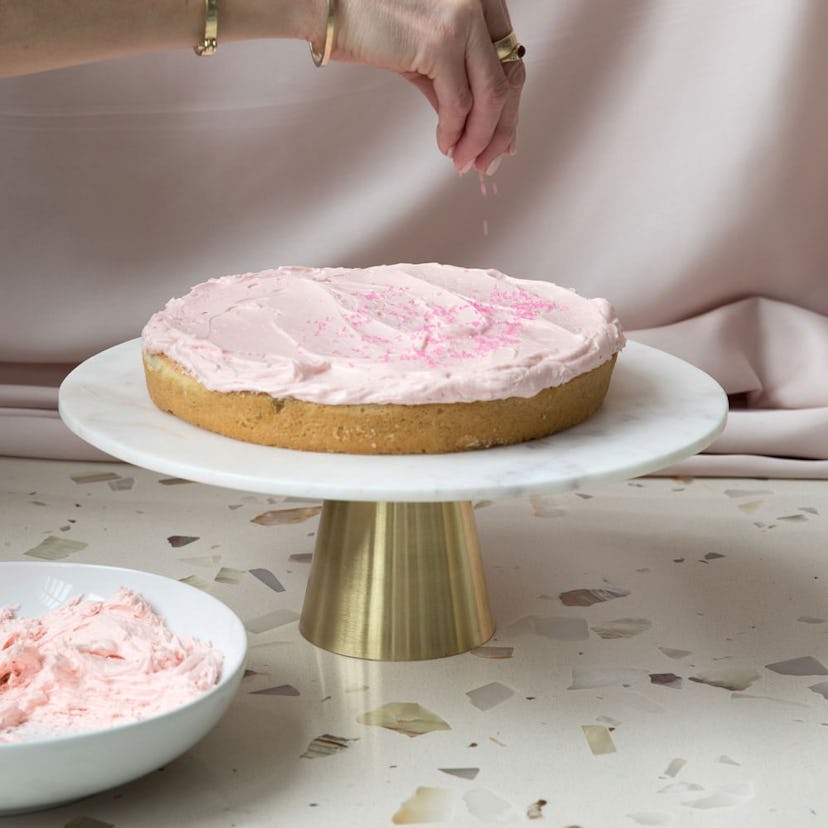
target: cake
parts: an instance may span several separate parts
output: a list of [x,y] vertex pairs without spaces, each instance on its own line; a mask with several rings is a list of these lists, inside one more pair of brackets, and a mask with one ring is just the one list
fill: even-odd
[[243,441],[300,450],[362,454],[443,453],[511,444],[543,437],[586,420],[602,405],[624,337],[612,307],[605,299],[588,299],[552,283],[512,278],[495,270],[472,269],[431,263],[371,267],[363,269],[289,267],[210,279],[151,316],[142,333],[143,362],[149,395],[158,407],[194,425]]

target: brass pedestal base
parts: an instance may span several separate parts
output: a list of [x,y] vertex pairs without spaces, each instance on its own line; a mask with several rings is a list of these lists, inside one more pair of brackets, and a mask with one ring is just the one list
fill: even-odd
[[488,641],[494,631],[472,509],[470,502],[422,503],[325,501],[323,508],[300,625],[301,632],[312,644],[340,654],[367,659],[395,661],[429,659],[461,653]]

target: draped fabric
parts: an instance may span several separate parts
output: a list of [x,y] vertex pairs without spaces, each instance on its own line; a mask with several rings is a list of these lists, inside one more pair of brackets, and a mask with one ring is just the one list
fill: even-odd
[[56,415],[56,387],[70,366],[116,342],[137,336],[150,313],[205,278],[287,264],[363,266],[401,261],[435,261],[500,269],[514,276],[550,280],[613,301],[631,337],[678,355],[714,375],[731,397],[731,415],[724,434],[708,451],[670,472],[828,478],[828,98],[823,90],[828,71],[828,5],[820,0],[555,0],[511,0],[514,27],[529,50],[517,155],[482,185],[475,173],[460,178],[433,145],[434,115],[419,93],[399,78],[364,67],[334,64],[315,71],[302,42],[223,43],[214,59],[197,59],[190,53],[161,53],[0,81],[0,454],[89,458],[101,456],[68,433]]

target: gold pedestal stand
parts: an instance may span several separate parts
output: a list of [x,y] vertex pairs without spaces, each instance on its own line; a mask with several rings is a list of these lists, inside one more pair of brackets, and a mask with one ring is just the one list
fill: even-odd
[[366,659],[394,661],[429,659],[461,653],[486,642],[494,632],[471,502],[359,502],[330,500],[324,502],[300,625],[301,632],[311,643],[336,653]]

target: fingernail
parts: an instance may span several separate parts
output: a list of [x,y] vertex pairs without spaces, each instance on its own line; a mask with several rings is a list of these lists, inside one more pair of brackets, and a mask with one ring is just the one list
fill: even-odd
[[499,168],[501,164],[503,159],[503,154],[494,159],[486,169],[486,176],[492,176],[496,173]]
[[464,175],[470,171],[474,163],[474,159],[471,159],[461,168],[458,171],[460,175]]
[[454,153],[454,145],[447,150],[446,155],[449,159],[453,159]]

